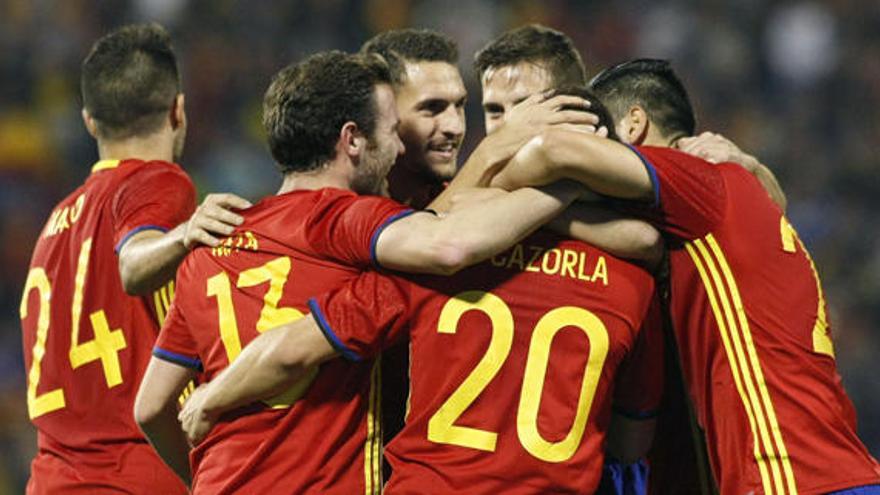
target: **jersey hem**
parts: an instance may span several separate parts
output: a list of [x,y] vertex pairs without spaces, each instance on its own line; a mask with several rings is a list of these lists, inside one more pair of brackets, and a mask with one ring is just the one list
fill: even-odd
[[377,244],[380,234],[389,226],[396,221],[406,217],[416,212],[416,210],[408,209],[393,215],[387,219],[378,227],[376,229],[371,237],[370,244],[370,258],[373,265],[377,268],[383,268],[379,262],[377,256]]
[[121,249],[126,242],[134,235],[143,231],[150,230],[157,230],[163,232],[163,233],[168,232],[168,228],[162,226],[150,224],[146,224],[134,228],[124,235],[114,248],[114,251],[117,255]]
[[201,361],[196,358],[192,358],[165,350],[155,346],[151,354],[155,357],[171,363],[195,370],[199,372],[203,372],[203,366]]
[[632,145],[627,144],[625,145],[636,154],[648,172],[653,187],[654,197],[654,201],[652,206],[656,208],[660,206],[660,184],[655,167],[647,160],[645,156]]
[[363,359],[357,353],[345,346],[332,330],[317,302],[313,297],[306,302],[319,327],[325,337],[334,349],[340,353],[345,358],[350,361],[359,362]]

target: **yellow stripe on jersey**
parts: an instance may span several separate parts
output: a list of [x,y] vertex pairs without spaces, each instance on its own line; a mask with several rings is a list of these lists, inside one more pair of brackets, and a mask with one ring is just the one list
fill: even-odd
[[731,293],[738,318],[759,389],[764,408],[767,414],[774,440],[786,477],[789,493],[797,495],[797,490],[789,456],[783,439],[773,403],[769,393],[751,333],[749,324],[735,278],[723,252],[713,236],[709,234],[706,239],[711,249],[714,253],[720,264]]
[[702,262],[692,243],[687,243],[685,247],[693,260],[704,284],[710,304],[715,317],[734,380],[735,385],[740,396],[749,421],[752,433],[754,454],[760,473],[765,494],[772,494],[772,486],[770,481],[765,458],[760,450],[756,427],[756,420],[749,401],[746,396],[741,380],[737,362],[734,356],[724,319],[722,316],[712,283]]
[[[757,442],[759,436],[767,459],[763,459],[756,444],[755,452],[761,474],[765,492],[772,493],[771,486],[779,493],[797,493],[792,469],[763,373],[754,344],[748,322],[736,282],[725,256],[713,235],[709,234],[704,240],[697,240],[686,245],[688,252],[696,264],[710,299],[722,339],[734,377],[737,378],[737,368],[741,371],[747,394],[743,394],[742,385],[737,386],[743,405],[750,417],[753,439]],[[766,467],[761,465],[769,461],[772,474],[772,486],[767,478]],[[716,294],[722,304],[719,312]],[[757,423],[758,432],[754,431]]]
[[381,408],[381,362],[378,358],[374,363],[370,375],[370,388],[367,415],[367,434],[365,445],[364,473],[365,477],[365,495],[378,495],[382,491],[381,468],[382,457]]
[[153,299],[157,320],[161,326],[162,325],[167,315],[173,300],[175,287],[173,280],[153,292]]

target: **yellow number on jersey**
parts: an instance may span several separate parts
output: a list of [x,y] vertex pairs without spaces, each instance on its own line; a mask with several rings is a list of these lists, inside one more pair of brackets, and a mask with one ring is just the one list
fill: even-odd
[[498,372],[509,354],[513,343],[514,329],[513,316],[508,306],[498,297],[490,293],[478,291],[464,292],[449,300],[441,312],[438,323],[438,333],[455,334],[460,319],[468,310],[478,310],[489,316],[492,327],[492,334],[488,349],[476,366],[461,384],[431,418],[428,425],[428,439],[435,442],[458,445],[486,451],[494,451],[497,438],[496,433],[474,428],[459,426],[453,424],[482,392]]
[[[101,361],[107,387],[111,388],[123,382],[118,356],[118,352],[127,346],[122,329],[111,329],[103,309],[97,310],[89,315],[95,338],[86,342],[79,343],[80,322],[82,314],[83,296],[92,244],[92,238],[85,240],[81,246],[74,283],[74,290],[71,308],[71,346],[69,350],[69,360],[73,369],[97,360]],[[35,267],[29,272],[20,309],[20,316],[23,321],[28,315],[28,296],[30,291],[36,288],[40,297],[40,311],[37,323],[37,336],[32,353],[33,357],[28,379],[28,410],[31,419],[65,407],[64,389],[58,388],[37,397],[36,389],[40,379],[42,361],[46,351],[46,343],[49,329],[51,284],[43,268]]]
[[824,294],[819,276],[814,262],[806,248],[794,229],[783,215],[780,219],[780,233],[784,251],[790,253],[795,253],[799,244],[810,265],[813,276],[816,283],[818,301],[817,316],[812,333],[812,343],[814,352],[827,355],[834,358],[835,356],[833,344],[828,331],[828,326],[826,314],[826,306]]
[[[291,268],[290,258],[285,256],[274,259],[260,266],[241,272],[236,285],[240,288],[256,286],[269,281],[269,288],[263,299],[264,303],[256,327],[261,334],[267,330],[296,320],[304,316],[302,312],[292,307],[277,307],[288,279]],[[228,275],[223,271],[207,279],[207,297],[216,297],[218,306],[218,319],[220,335],[230,364],[241,354],[241,341],[232,296],[231,283]],[[302,379],[282,394],[266,401],[270,406],[278,408],[288,407],[301,398],[319,371],[315,367]]]
[[[581,442],[609,346],[608,332],[605,326],[596,315],[582,308],[560,307],[545,314],[535,327],[529,346],[516,421],[518,436],[523,447],[535,457],[547,462],[564,462],[573,456]],[[453,424],[476,399],[499,371],[509,355],[513,343],[514,325],[511,310],[502,299],[488,292],[465,291],[450,299],[442,310],[438,323],[438,333],[456,334],[458,322],[465,312],[472,310],[481,311],[491,318],[492,334],[488,349],[477,365],[430,419],[428,427],[428,439],[435,442],[457,445],[487,451],[495,451],[497,433],[475,428],[460,426]],[[553,340],[559,331],[566,326],[574,326],[581,329],[590,341],[590,350],[579,395],[575,418],[571,428],[565,438],[557,442],[547,441],[538,430],[538,413]]]

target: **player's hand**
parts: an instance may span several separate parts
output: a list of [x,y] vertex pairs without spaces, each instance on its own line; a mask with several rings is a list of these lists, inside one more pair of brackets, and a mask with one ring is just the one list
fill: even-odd
[[750,155],[745,153],[731,141],[720,134],[708,132],[704,132],[698,136],[681,138],[677,142],[678,149],[686,153],[703,159],[711,163],[716,163],[732,162],[740,164],[751,171],[756,164],[756,159]]
[[217,420],[217,417],[208,413],[204,408],[208,384],[203,384],[196,388],[187,399],[178,415],[179,422],[191,445],[196,446],[202,441],[213,427]]
[[213,247],[219,246],[221,240],[217,237],[230,235],[244,220],[241,215],[236,214],[233,210],[245,209],[253,206],[250,202],[234,194],[228,193],[221,193],[217,194],[209,194],[186,223],[183,239],[183,246],[190,250],[198,244],[203,244]]

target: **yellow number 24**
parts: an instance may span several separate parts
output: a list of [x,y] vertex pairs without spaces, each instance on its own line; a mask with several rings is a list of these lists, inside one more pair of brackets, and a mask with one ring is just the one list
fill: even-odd
[[[100,359],[107,387],[111,388],[123,383],[118,353],[127,346],[124,334],[121,329],[111,329],[103,309],[90,313],[89,318],[95,338],[85,342],[79,342],[80,322],[82,314],[83,296],[92,244],[92,238],[83,241],[79,255],[74,283],[74,291],[71,306],[71,336],[69,354],[69,359],[72,370]],[[20,316],[23,321],[28,317],[28,307],[29,293],[36,288],[39,299],[36,340],[32,350],[32,361],[28,376],[27,401],[29,416],[32,420],[47,413],[64,408],[66,404],[64,390],[57,388],[38,395],[37,390],[40,381],[42,361],[45,356],[50,322],[51,283],[44,269],[39,267],[33,267],[28,274],[20,307]]]

